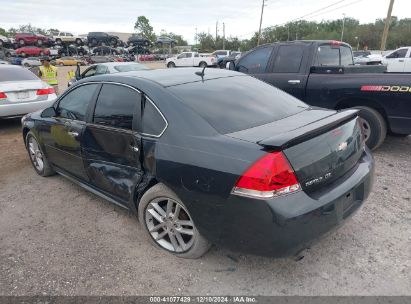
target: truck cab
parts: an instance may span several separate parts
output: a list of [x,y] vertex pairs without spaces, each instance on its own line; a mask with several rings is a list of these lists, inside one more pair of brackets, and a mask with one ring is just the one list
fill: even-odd
[[389,72],[406,73],[411,73],[411,47],[403,47],[391,52],[384,56],[383,63],[388,66],[387,67],[387,71]]

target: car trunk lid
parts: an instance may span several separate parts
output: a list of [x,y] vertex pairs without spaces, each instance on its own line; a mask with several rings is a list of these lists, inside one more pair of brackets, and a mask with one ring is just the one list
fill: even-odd
[[229,134],[229,136],[244,140],[255,142],[269,151],[283,151],[294,170],[303,190],[307,192],[314,191],[346,174],[358,163],[363,151],[363,140],[356,110],[348,110],[339,112],[316,109],[311,109],[269,124]]
[[22,81],[4,82],[0,82],[0,92],[6,93],[8,102],[24,102],[37,100],[38,96],[37,95],[37,90],[40,89],[45,88],[45,84],[39,80],[35,80],[31,81]]

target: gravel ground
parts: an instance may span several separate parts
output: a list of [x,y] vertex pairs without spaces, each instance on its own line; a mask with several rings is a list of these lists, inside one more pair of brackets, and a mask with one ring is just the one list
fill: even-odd
[[178,294],[197,295],[411,295],[411,159],[411,138],[388,137],[383,146],[375,152],[376,164],[376,179],[373,191],[363,208],[345,225],[337,231],[326,236],[306,253],[305,258],[298,262],[291,259],[275,259],[241,254],[214,247],[200,260],[183,260],[170,255],[154,247],[147,241],[134,216],[126,211],[99,198],[60,176],[45,178],[39,177],[31,166],[21,138],[19,120],[0,120],[0,232],[0,295],[174,295]]

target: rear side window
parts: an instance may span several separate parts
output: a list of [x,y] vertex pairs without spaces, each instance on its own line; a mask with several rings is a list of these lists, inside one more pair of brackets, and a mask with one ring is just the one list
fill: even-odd
[[279,47],[278,53],[275,60],[274,67],[274,73],[295,73],[299,72],[300,67],[301,63],[303,57],[304,47],[299,45],[283,45]]
[[339,61],[339,48],[333,48],[332,49],[330,45],[323,45],[318,48],[317,55],[317,61],[319,66],[339,66],[340,62]]
[[238,71],[241,72],[254,74],[259,73],[264,73],[266,70],[269,58],[270,58],[273,48],[271,45],[266,47],[259,48],[244,56],[238,63]]
[[353,59],[352,52],[350,48],[345,46],[341,46],[340,49],[341,62],[341,66],[346,66],[353,65]]
[[142,119],[142,133],[153,136],[160,136],[166,128],[167,124],[165,118],[161,114],[152,101],[146,98],[144,104]]
[[306,104],[282,91],[264,82],[248,76],[238,76],[196,82],[170,87],[171,92],[180,98],[181,101],[201,116],[213,127],[222,134],[230,133],[258,126],[282,119],[302,111],[307,108]]
[[0,70],[0,82],[13,81],[18,81],[35,80],[39,80],[39,78],[34,74],[28,70],[20,67],[1,67]]
[[141,94],[131,88],[119,85],[109,84],[104,84],[99,94],[95,108],[93,119],[93,123],[119,128],[132,130],[132,125],[134,110],[141,105]]
[[98,84],[90,84],[81,86],[71,91],[61,99],[58,105],[57,111],[59,117],[76,120],[85,121],[86,114],[89,103],[93,97]]

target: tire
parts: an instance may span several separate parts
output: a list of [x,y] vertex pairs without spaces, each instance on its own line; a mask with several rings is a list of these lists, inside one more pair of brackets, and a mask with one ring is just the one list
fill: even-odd
[[[138,216],[140,224],[146,233],[146,235],[152,243],[178,257],[190,259],[194,259],[199,258],[203,255],[210,249],[211,245],[198,231],[185,205],[177,196],[177,195],[163,184],[159,183],[148,190],[142,197],[138,206]],[[148,230],[156,226],[161,225],[162,222],[163,227],[151,232]],[[153,238],[162,234],[164,235],[157,241]],[[179,205],[178,214],[173,214],[177,209]],[[182,232],[183,230],[191,233],[189,234]],[[167,209],[170,209],[170,213],[167,214]],[[154,203],[158,208],[153,208]],[[188,224],[180,224],[183,221]],[[153,212],[157,215],[155,216],[150,212]]]
[[43,42],[40,38],[38,41],[37,39],[37,44],[38,46],[42,46],[43,44]]
[[42,51],[40,51],[39,55],[42,56],[44,56],[44,52]]
[[174,62],[170,62],[167,64],[167,68],[175,68],[176,67]]
[[110,44],[113,46],[116,46],[117,44],[117,39],[113,38],[110,40]]
[[202,68],[207,67],[208,66],[206,62],[203,61],[199,63],[199,67]]
[[58,45],[62,45],[62,40],[60,39],[56,39],[56,44]]
[[[26,148],[29,155],[30,160],[35,170],[39,175],[44,177],[49,176],[55,174],[55,172],[48,161],[37,140],[33,133],[30,130],[26,136]],[[40,166],[40,158],[42,161],[42,166]],[[38,153],[40,153],[42,157],[40,157]]]
[[31,67],[30,66],[28,63],[24,63],[23,66],[27,68]]
[[362,106],[354,108],[360,110],[359,115],[361,120],[362,126],[364,133],[367,146],[372,150],[374,150],[380,146],[383,142],[386,136],[387,132],[387,126],[386,122],[380,113],[376,110],[368,107],[363,107]]
[[79,51],[78,54],[80,56],[84,56],[84,55],[83,51]]
[[62,66],[64,66],[64,64],[65,63],[61,62],[57,65]]
[[78,38],[75,40],[75,43],[79,46],[83,45],[82,44],[82,40]]
[[25,41],[22,39],[19,40],[19,45],[22,46],[26,45],[25,44]]
[[23,57],[26,57],[26,53],[24,52],[23,52],[19,54]]

